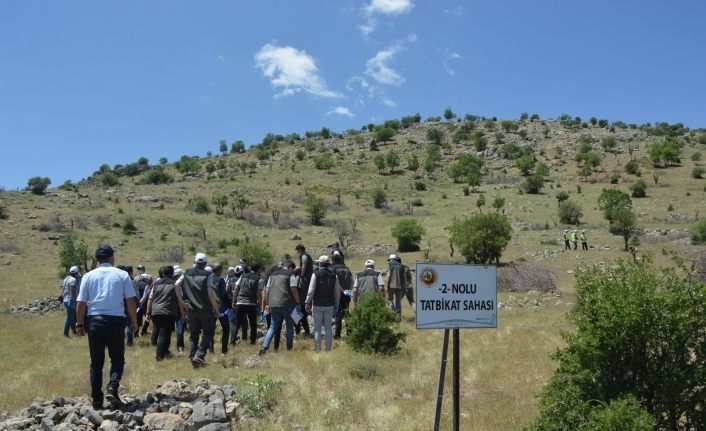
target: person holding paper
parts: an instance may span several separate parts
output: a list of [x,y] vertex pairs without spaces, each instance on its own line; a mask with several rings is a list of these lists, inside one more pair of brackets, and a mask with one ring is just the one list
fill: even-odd
[[323,254],[318,260],[320,269],[313,274],[310,282],[306,300],[306,311],[312,313],[314,321],[314,326],[315,352],[321,352],[321,327],[324,326],[326,333],[326,351],[331,351],[333,335],[332,328],[332,323],[334,307],[338,307],[342,290],[341,285],[335,271],[329,268],[329,257]]
[[294,332],[295,323],[291,316],[293,311],[298,311],[300,306],[299,290],[295,287],[290,287],[291,272],[285,268],[280,268],[270,274],[264,294],[265,313],[271,313],[272,324],[265,335],[259,355],[264,355],[268,350],[274,334],[278,333],[281,329],[283,321],[286,321],[286,346],[287,350],[292,350],[293,346]]

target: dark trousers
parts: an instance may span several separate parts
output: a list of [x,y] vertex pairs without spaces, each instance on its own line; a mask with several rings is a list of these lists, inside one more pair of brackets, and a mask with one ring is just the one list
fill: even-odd
[[228,351],[228,346],[230,335],[230,322],[227,316],[222,316],[214,320],[214,338],[212,342],[212,346],[215,340],[215,336],[216,320],[220,323],[222,329],[221,340],[221,353],[226,354]]
[[[257,335],[257,309],[255,305],[236,304],[236,310],[235,333],[241,327],[245,328],[249,326],[250,336],[250,344],[253,345],[256,343]],[[247,337],[245,329],[243,331],[243,338]]]
[[175,327],[176,317],[171,315],[153,315],[152,318],[153,326],[152,333],[154,338],[156,338],[156,359],[164,359],[169,349],[171,341],[171,335]]
[[298,334],[302,331],[300,330],[303,329],[305,334],[309,335],[310,333],[310,328],[307,316],[311,315],[303,308],[300,310],[303,315],[299,322],[296,325],[295,331],[297,335]]
[[350,303],[350,297],[343,295],[340,301],[340,306],[338,310],[335,310],[334,318],[336,327],[334,336],[340,339],[343,326],[343,320],[345,316],[346,318],[348,308]]
[[200,313],[189,311],[188,323],[190,335],[190,348],[189,357],[194,358],[195,357],[204,358],[211,344],[215,328],[214,320],[210,313]]
[[567,239],[565,239],[565,250],[571,250],[571,248],[570,241]]
[[124,353],[125,349],[124,340],[124,332],[126,325],[126,317],[114,316],[98,315],[100,316],[89,316],[88,321],[87,333],[91,363],[90,368],[90,380],[93,402],[103,402],[102,381],[102,372],[105,360],[105,349],[107,349],[111,361],[109,387],[118,389],[125,365]]
[[234,315],[230,323],[230,345],[234,346],[239,337],[238,336],[238,329],[240,329],[242,333],[242,339],[248,338],[247,330],[249,326],[245,325],[240,326],[238,323],[239,318],[237,308],[234,308]]
[[182,350],[185,346],[184,335],[187,324],[185,320],[186,319],[181,318],[176,321],[176,338],[177,348],[182,348]]
[[588,246],[586,242],[582,242],[582,249],[584,250],[588,250]]
[[[277,332],[275,332],[273,336],[274,338],[273,342],[275,351],[276,350],[278,350],[280,345],[281,337],[281,325],[280,328]],[[266,316],[266,320],[268,332],[269,332],[269,330],[272,325],[272,315],[273,314],[269,313]]]

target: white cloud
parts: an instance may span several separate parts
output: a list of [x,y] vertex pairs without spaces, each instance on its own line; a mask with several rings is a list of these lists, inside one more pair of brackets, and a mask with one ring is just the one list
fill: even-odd
[[391,99],[384,97],[382,100],[383,104],[384,104],[389,107],[397,107],[397,105],[395,101]]
[[370,34],[374,32],[377,26],[377,22],[374,18],[369,18],[366,23],[360,25],[358,28],[361,32],[364,38],[365,37],[369,36]]
[[456,6],[450,9],[445,9],[444,12],[449,15],[456,16],[458,17],[462,15],[465,9],[461,6]]
[[227,59],[222,55],[220,55],[216,58],[220,61],[223,62],[227,62]]
[[354,117],[354,115],[350,110],[348,107],[343,106],[340,106],[333,108],[326,113],[326,115],[330,115],[334,114],[343,116]]
[[451,76],[455,75],[455,70],[451,67],[450,63],[455,60],[459,60],[463,58],[460,54],[451,51],[446,47],[442,52],[443,59],[442,62],[443,68],[444,66],[445,73]]
[[289,46],[282,47],[267,43],[255,55],[256,66],[262,70],[263,76],[269,78],[272,86],[280,90],[274,97],[290,96],[303,91],[317,97],[332,98],[339,98],[341,94],[328,88],[327,84],[320,74],[313,57],[304,52]]
[[389,66],[389,63],[394,60],[395,55],[402,49],[401,45],[397,44],[380,51],[372,58],[366,62],[366,74],[370,76],[378,82],[382,84],[399,86],[406,80],[401,75]]
[[414,6],[411,0],[372,0],[370,4],[365,7],[366,12],[372,14],[377,13],[394,16],[404,14],[410,12]]

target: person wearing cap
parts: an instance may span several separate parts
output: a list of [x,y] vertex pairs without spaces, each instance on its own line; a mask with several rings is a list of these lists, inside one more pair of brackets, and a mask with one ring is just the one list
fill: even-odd
[[137,306],[137,319],[138,326],[135,332],[139,335],[145,335],[149,326],[149,322],[144,321],[144,318],[151,285],[153,281],[152,277],[150,275],[143,272],[135,278],[134,284],[136,289],[138,303]]
[[577,248],[577,232],[576,230],[572,230],[570,234],[570,238],[572,243],[573,243],[573,250],[576,250]]
[[180,298],[177,296],[174,277],[174,268],[171,266],[166,266],[160,269],[160,278],[156,280],[154,285],[150,290],[149,298],[146,307],[146,319],[153,322],[153,331],[156,335],[156,360],[159,361],[171,356],[169,349],[171,340],[171,334],[174,329],[176,320],[181,316],[183,308],[180,304]]
[[128,273],[113,266],[115,262],[114,251],[109,245],[101,245],[94,254],[99,266],[83,276],[77,300],[77,335],[82,336],[87,334],[91,361],[90,372],[91,394],[94,408],[102,408],[104,397],[102,389],[102,376],[106,347],[110,356],[111,364],[105,399],[113,405],[122,405],[118,392],[125,364],[124,353],[125,349],[124,332],[126,325],[125,308],[133,328],[137,328],[136,305],[136,295],[133,283]]
[[340,254],[334,250],[331,259],[332,263],[330,267],[336,274],[342,289],[339,302],[339,306],[334,309],[334,317],[336,329],[335,328],[334,339],[340,339],[343,326],[343,319],[346,317],[352,295],[353,275],[348,267],[343,264],[342,259],[342,254]]
[[401,301],[406,292],[407,284],[407,279],[404,268],[396,254],[391,254],[388,259],[388,271],[384,289],[392,309],[401,317]]
[[78,288],[80,285],[80,271],[78,266],[72,266],[69,270],[69,274],[65,278],[62,285],[62,301],[66,310],[66,318],[64,328],[64,336],[69,338],[69,329],[76,335],[76,300],[78,293]]
[[[214,278],[214,287],[220,310],[222,311],[221,315],[214,318],[214,330],[215,332],[216,321],[220,323],[222,331],[221,338],[221,356],[227,355],[230,336],[230,321],[225,311],[230,308],[233,300],[231,295],[227,290],[225,279],[221,277],[222,273],[222,265],[218,263],[212,266]],[[216,340],[212,340],[212,346],[215,341]],[[213,352],[213,347],[211,349]]]
[[341,264],[345,264],[345,257],[340,247],[340,242],[335,242],[337,243],[330,244],[329,247],[331,251],[330,252],[330,257],[333,262],[334,256],[338,255],[340,258],[340,262]]
[[137,271],[139,277],[140,276],[145,273],[145,268],[143,264],[140,264],[136,267]]
[[294,332],[294,322],[291,315],[294,310],[300,308],[300,298],[298,289],[290,286],[290,281],[292,273],[286,268],[276,268],[269,276],[267,280],[267,284],[264,290],[262,303],[266,313],[270,314],[272,323],[265,336],[260,350],[258,355],[264,355],[267,351],[274,336],[280,332],[283,322],[286,322],[286,346],[287,350],[292,350],[293,346]]
[[190,346],[189,357],[194,367],[205,365],[205,358],[213,337],[215,327],[213,313],[219,316],[220,312],[213,286],[214,282],[213,274],[206,271],[207,257],[204,253],[197,253],[194,260],[194,267],[186,271],[175,283],[177,295],[184,298],[183,313],[187,313],[187,319],[190,335]]
[[579,238],[581,242],[582,246],[582,250],[588,250],[587,239],[586,232],[587,231],[583,230],[582,231]]
[[313,314],[314,328],[315,352],[321,352],[321,328],[324,327],[326,332],[326,342],[325,347],[326,351],[331,351],[333,335],[332,328],[333,312],[335,308],[339,307],[340,297],[343,292],[337,275],[335,271],[329,267],[330,261],[328,256],[322,255],[317,261],[319,264],[320,269],[312,275],[308,291],[305,302],[307,311]]
[[354,308],[367,296],[371,294],[379,294],[383,291],[384,285],[384,281],[381,273],[375,270],[375,264],[374,260],[367,260],[363,271],[356,274],[354,284],[352,290],[352,299]]
[[565,246],[565,250],[571,250],[570,239],[569,229],[565,229],[563,235],[564,242]]
[[[299,256],[299,277],[298,281],[299,297],[303,299],[306,295],[311,278],[314,271],[314,262],[311,256],[307,253],[304,244],[298,244],[295,249]],[[304,336],[311,337],[310,328],[307,315],[309,313],[304,309],[301,310],[304,315],[297,324],[296,329],[296,333],[299,334],[301,329],[304,329]]]
[[[180,311],[180,316],[176,322],[176,340],[177,350],[179,353],[183,353],[185,345],[184,339],[184,335],[186,327],[186,315],[181,312],[183,310],[183,306],[180,306]],[[180,265],[176,264],[172,267],[174,267],[174,279],[177,280],[182,276],[184,271]]]
[[262,291],[260,281],[261,278],[259,273],[261,268],[260,264],[256,262],[252,266],[250,272],[243,274],[236,284],[233,296],[233,307],[236,311],[236,318],[234,330],[237,334],[239,328],[243,328],[243,341],[247,338],[248,331],[246,330],[249,326],[250,344],[255,346],[257,338],[257,311],[258,305],[262,300]]

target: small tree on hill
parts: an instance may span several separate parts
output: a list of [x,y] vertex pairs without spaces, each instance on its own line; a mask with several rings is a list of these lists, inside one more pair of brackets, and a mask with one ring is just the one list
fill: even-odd
[[226,155],[228,152],[228,148],[227,141],[225,140],[220,140],[219,143],[219,151],[223,154],[221,155]]
[[273,254],[269,244],[258,241],[243,241],[238,247],[238,255],[245,259],[250,263],[259,263],[263,267],[271,266],[274,261]]
[[51,180],[47,177],[42,177],[36,176],[29,179],[27,184],[27,189],[32,193],[36,195],[43,195],[47,188],[51,183]]
[[567,200],[559,203],[559,208],[558,210],[561,223],[575,225],[580,225],[580,219],[583,215],[581,207],[577,203]]
[[440,145],[443,143],[444,135],[442,131],[438,129],[434,128],[431,128],[427,130],[426,137],[428,141],[435,145]]
[[326,208],[324,198],[319,198],[310,193],[307,197],[304,203],[304,207],[305,211],[309,214],[312,225],[320,225],[322,221],[326,214]]
[[394,150],[390,149],[385,156],[385,160],[387,165],[389,168],[391,174],[394,173],[395,168],[399,166],[400,162],[400,158],[398,153]]
[[526,178],[526,180],[522,183],[521,187],[524,192],[530,194],[539,194],[544,184],[544,177],[540,175],[534,174]]
[[353,310],[348,317],[346,323],[347,338],[346,343],[354,351],[369,354],[393,355],[399,351],[399,343],[404,341],[406,334],[398,329],[398,315],[388,307],[384,298],[379,294],[368,294]]
[[83,239],[79,239],[75,234],[69,234],[61,239],[59,243],[59,277],[62,278],[66,276],[71,266],[78,266],[88,271],[88,263],[89,257],[87,245]]
[[554,358],[560,365],[541,395],[539,416],[529,429],[535,431],[594,430],[646,431],[659,430],[682,431],[706,429],[705,400],[706,370],[699,352],[706,352],[706,308],[703,300],[706,296],[706,285],[674,270],[657,268],[650,254],[637,262],[619,262],[617,266],[602,267],[598,266],[580,267],[576,273],[577,303],[568,316],[576,331],[563,335],[566,346],[555,352]]
[[512,228],[506,218],[498,213],[478,213],[466,219],[455,221],[449,228],[451,236],[450,241],[459,247],[467,263],[487,264],[494,262],[498,263],[502,253],[510,241]]
[[454,113],[450,107],[449,107],[445,109],[444,114],[444,118],[448,121],[449,121],[456,117],[456,114]]
[[374,207],[378,209],[384,207],[386,204],[386,194],[384,190],[378,187],[379,188],[375,188],[372,192],[372,196]]
[[401,252],[409,252],[418,251],[420,248],[419,244],[425,232],[425,230],[419,221],[415,219],[401,219],[391,230],[391,234],[397,241],[398,245],[397,249]]
[[377,168],[379,173],[382,174],[383,169],[384,169],[386,164],[385,160],[385,156],[382,154],[378,154],[373,158],[373,162]]
[[638,181],[631,185],[630,188],[631,192],[631,196],[635,198],[641,198],[646,197],[647,184],[642,180],[638,180]]

